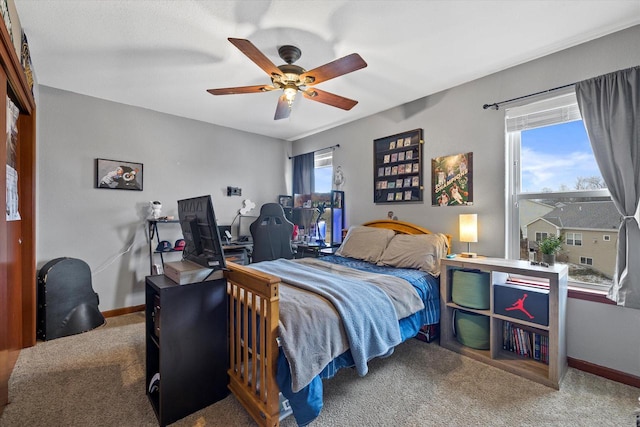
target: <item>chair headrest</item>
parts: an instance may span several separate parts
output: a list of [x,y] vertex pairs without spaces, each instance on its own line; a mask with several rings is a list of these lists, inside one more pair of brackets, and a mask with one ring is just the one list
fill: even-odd
[[260,216],[267,216],[265,215],[272,216],[284,216],[284,212],[282,207],[280,204],[276,203],[267,203],[263,205],[262,206],[260,212]]

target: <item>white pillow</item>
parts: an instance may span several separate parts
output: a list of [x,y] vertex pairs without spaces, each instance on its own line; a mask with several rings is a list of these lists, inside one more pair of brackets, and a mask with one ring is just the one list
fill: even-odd
[[433,234],[425,234],[415,235],[399,234],[394,236],[387,246],[378,264],[399,268],[408,268],[417,269],[427,272],[433,276],[438,277],[440,273],[440,259],[444,257],[447,253],[448,247],[448,241],[445,235],[437,233]]
[[395,234],[393,230],[381,228],[362,226],[352,226],[349,229],[344,241],[336,252],[337,255],[358,259],[373,263],[377,263],[388,244]]

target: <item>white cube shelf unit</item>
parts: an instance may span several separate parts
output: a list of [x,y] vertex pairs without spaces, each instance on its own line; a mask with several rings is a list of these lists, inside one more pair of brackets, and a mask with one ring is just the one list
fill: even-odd
[[[479,258],[463,258],[443,259],[441,265],[441,303],[440,346],[556,389],[560,389],[560,384],[567,370],[566,338],[565,334],[568,269],[566,265],[558,264],[547,267],[531,265],[528,261],[512,260],[497,258],[477,257]],[[547,324],[525,320],[516,316],[505,315],[504,307],[498,308],[496,304],[496,289],[512,286],[516,289],[520,286],[514,284],[512,278],[521,278],[533,282],[548,283],[548,306],[543,308],[548,310],[548,320]],[[457,269],[486,272],[490,273],[490,307],[486,310],[473,309],[456,304],[452,299],[452,272]],[[489,350],[483,350],[474,348],[461,344],[456,337],[453,325],[453,316],[456,309],[489,317]],[[509,322],[526,336],[541,337],[545,345],[545,360],[540,362],[539,357],[528,357],[509,350],[504,334],[505,322]],[[531,292],[540,288],[530,287]]]

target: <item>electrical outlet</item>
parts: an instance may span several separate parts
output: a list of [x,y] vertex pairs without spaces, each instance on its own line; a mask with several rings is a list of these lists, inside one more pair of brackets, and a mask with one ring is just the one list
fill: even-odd
[[241,196],[241,192],[242,192],[241,188],[228,186],[227,189],[227,196]]

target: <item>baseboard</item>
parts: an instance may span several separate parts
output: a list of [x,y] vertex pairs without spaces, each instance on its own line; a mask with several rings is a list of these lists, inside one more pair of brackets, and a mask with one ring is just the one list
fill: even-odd
[[631,386],[640,388],[640,377],[598,365],[585,361],[568,357],[568,365],[573,368],[599,376]]
[[136,306],[128,307],[126,307],[102,312],[103,316],[106,318],[119,316],[136,312],[144,311],[145,310],[145,306],[144,304]]

